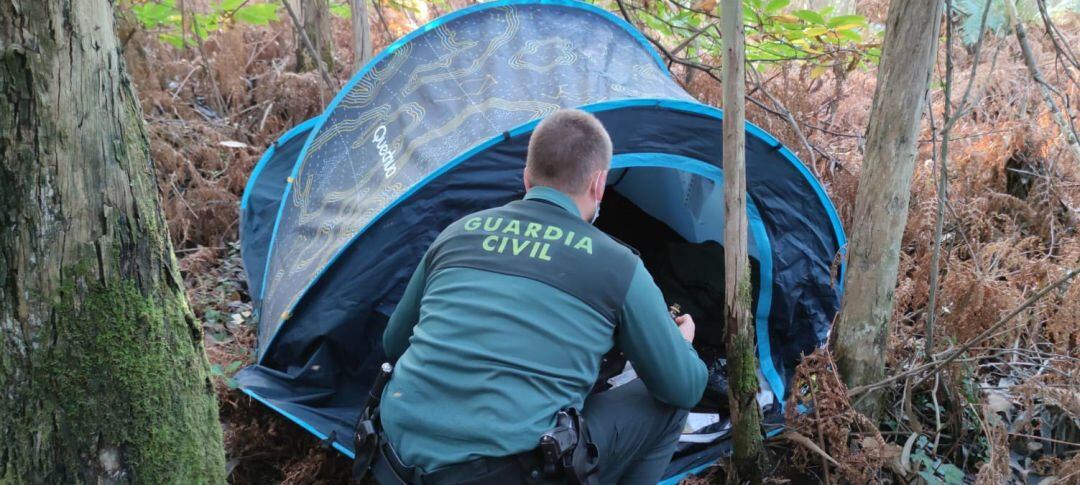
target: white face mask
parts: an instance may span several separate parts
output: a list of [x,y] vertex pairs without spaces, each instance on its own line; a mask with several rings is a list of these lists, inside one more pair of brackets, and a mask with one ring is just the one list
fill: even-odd
[[[595,208],[594,213],[591,219],[590,224],[594,224],[598,218],[600,214],[600,205],[601,201],[598,197],[595,201]],[[598,172],[597,178],[594,182],[594,187],[599,187],[600,178],[603,174],[603,172]],[[597,193],[599,193],[599,189],[597,189]]]

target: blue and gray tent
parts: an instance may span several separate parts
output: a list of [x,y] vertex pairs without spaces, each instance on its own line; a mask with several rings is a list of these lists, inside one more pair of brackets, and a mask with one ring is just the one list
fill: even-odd
[[[610,230],[633,229],[639,219],[662,225],[664,231],[639,231],[638,239],[663,236],[689,243],[722,242],[723,219],[721,110],[697,102],[676,83],[647,39],[626,22],[604,10],[570,0],[505,0],[477,5],[441,17],[392,44],[359,71],[321,115],[292,129],[270,147],[254,169],[241,204],[241,248],[258,320],[257,362],[237,375],[240,389],[351,457],[351,431],[361,403],[383,358],[382,332],[423,252],[445,226],[469,213],[503,204],[523,196],[522,174],[528,140],[539,119],[565,106],[595,113],[610,132],[615,152],[608,190],[622,205],[602,208]],[[778,397],[767,409],[776,416],[797,359],[825,341],[843,285],[831,277],[832,263],[845,243],[839,219],[823,188],[792,152],[771,135],[748,122],[746,141],[749,244],[755,283],[753,307],[763,388]],[[665,476],[674,480],[713,461],[728,448],[722,432],[712,441],[681,445]]]

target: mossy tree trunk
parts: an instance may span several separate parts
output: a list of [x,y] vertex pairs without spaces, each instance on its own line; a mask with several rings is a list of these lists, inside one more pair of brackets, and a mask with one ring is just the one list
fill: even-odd
[[[942,18],[942,0],[892,0],[889,7],[883,49],[867,132],[866,148],[856,199],[845,273],[845,293],[833,333],[833,343],[838,369],[848,388],[871,384],[883,378],[889,322],[893,307],[893,294],[897,278],[901,239],[906,225],[919,128],[935,57]],[[879,405],[877,392],[862,395],[855,408],[872,417],[876,416]]]
[[721,27],[725,43],[723,53],[723,149],[724,195],[725,297],[726,348],[728,363],[729,400],[732,428],[734,471],[733,483],[749,482],[758,484],[763,480],[764,460],[761,429],[761,413],[756,398],[759,388],[757,373],[758,363],[755,352],[755,334],[752,326],[751,309],[751,279],[747,248],[748,244],[745,163],[745,43],[741,0],[723,0]]
[[0,2],[0,437],[0,483],[224,483],[224,462],[221,431],[199,327],[188,307],[163,218],[140,108],[126,73],[114,29],[113,6],[108,0],[13,0]]
[[[333,72],[334,63],[333,52],[333,41],[330,21],[331,17],[329,6],[329,0],[300,0],[300,16],[304,31],[324,65],[327,72]],[[296,47],[297,71],[300,72],[317,68],[316,61],[312,57],[298,31],[297,32]]]

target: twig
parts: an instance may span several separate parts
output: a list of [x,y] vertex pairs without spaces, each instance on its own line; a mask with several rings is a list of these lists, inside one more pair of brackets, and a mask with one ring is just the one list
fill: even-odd
[[1036,2],[1046,30],[1049,35],[1054,46],[1058,53],[1068,61],[1076,70],[1080,71],[1080,63],[1068,42],[1061,33],[1051,19],[1044,0],[1038,0]]
[[891,376],[876,383],[850,388],[847,395],[852,398],[876,389],[882,388],[896,381],[927,371],[933,373],[957,359],[961,355],[990,337],[1019,313],[1031,306],[1051,292],[1064,284],[1080,273],[1080,267],[1076,267],[1068,272],[1062,277],[1038,291],[1033,295],[978,335],[970,340],[961,347],[940,353],[945,357],[933,360],[908,371]]
[[209,80],[214,93],[216,106],[218,114],[222,116],[227,116],[225,102],[216,79],[215,74],[209,64],[209,59],[206,53],[205,46],[198,26],[198,22],[192,22],[192,27],[205,75]]
[[708,29],[713,27],[717,24],[713,23],[709,23],[700,28],[692,34],[686,39],[675,47],[669,51],[673,54],[677,54],[687,47],[692,41],[698,37]]
[[[934,331],[937,314],[937,296],[939,291],[940,261],[945,210],[948,199],[948,169],[949,139],[952,128],[968,109],[968,104],[979,64],[979,56],[983,43],[991,0],[987,0],[983,9],[980,25],[979,35],[973,51],[972,66],[966,87],[956,114],[952,113],[953,58],[952,53],[953,38],[952,21],[946,21],[946,43],[945,47],[946,75],[943,89],[944,93],[942,138],[940,155],[937,160],[939,173],[937,187],[938,198],[933,238],[933,249],[931,257],[929,275],[929,295],[926,313],[925,340],[925,353],[928,357],[933,354],[934,340]],[[950,19],[953,7],[951,0],[946,0],[946,19]]]
[[1066,119],[1053,100],[1052,92],[1054,88],[1047,83],[1037,65],[1028,42],[1025,28],[1017,13],[1014,0],[1004,0],[1007,15],[1010,23],[1014,29],[1016,37],[1020,45],[1023,59],[1033,79],[1039,87],[1044,100],[1050,111],[1052,119],[1057,123],[1069,146],[1077,163],[1080,163],[1080,142],[1070,123]]
[[382,8],[381,4],[381,0],[374,0],[373,5],[375,9],[387,38],[393,38],[393,33],[392,33],[388,23],[385,18]]
[[[808,387],[814,404],[813,409],[817,431],[818,445],[824,452],[824,433],[821,422],[818,402],[816,399],[816,393],[812,382]],[[824,455],[822,458],[822,465],[824,476],[824,483],[827,485],[831,485],[831,480],[829,468],[826,460]]]
[[258,131],[262,132],[266,121],[269,114],[275,102],[271,101],[265,109],[260,121]]
[[323,63],[321,58],[315,49],[312,43],[298,17],[287,0],[282,0],[282,3],[285,7],[290,17],[294,27],[298,32],[306,50],[315,62],[316,66],[328,88],[332,92],[336,91],[336,87],[332,81]]
[[814,159],[814,151],[806,137],[791,113],[782,103],[765,88],[756,69],[749,69],[748,71],[753,73],[752,78],[755,82],[757,89],[770,100],[783,117],[791,127],[807,151],[807,163],[816,177],[821,178],[821,174],[817,169]]
[[797,431],[790,430],[783,433],[782,436],[786,439],[792,442],[800,445],[819,455],[830,463],[839,468],[841,467],[840,463],[832,457],[811,440]]
[[[790,125],[808,152],[811,162],[816,152],[829,159],[834,159],[831,155],[810,143],[799,126],[799,122],[792,115],[779,101],[758,85],[757,88],[776,105],[778,109],[773,109],[760,101],[747,95],[745,99],[752,104],[768,113],[783,119]],[[722,79],[714,73],[716,68],[698,63],[678,56],[658,41],[650,36],[643,34],[648,41],[672,63],[703,72],[718,83],[723,84]],[[620,12],[626,21],[633,24],[633,20],[627,10],[623,0],[615,0]],[[819,175],[813,163],[809,163],[808,167],[814,171],[815,175]],[[821,128],[810,126],[821,131],[827,131]],[[682,48],[682,44],[676,48]],[[711,16],[718,19],[719,17]]]
[[179,95],[182,90],[188,81],[192,76],[200,67],[193,67],[185,77],[178,85],[172,95],[172,99],[175,100]]

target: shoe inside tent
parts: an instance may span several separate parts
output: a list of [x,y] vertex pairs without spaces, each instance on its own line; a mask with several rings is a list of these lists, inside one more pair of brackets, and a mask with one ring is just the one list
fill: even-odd
[[[721,110],[697,102],[678,85],[648,41],[628,23],[604,10],[570,0],[507,0],[476,5],[439,18],[392,44],[355,75],[321,115],[292,129],[269,148],[253,172],[241,204],[241,249],[258,320],[257,362],[236,375],[241,389],[345,454],[352,457],[351,429],[383,355],[381,333],[422,253],[445,226],[469,213],[503,204],[523,196],[522,173],[529,136],[539,119],[565,106],[595,113],[611,134],[615,155],[598,226],[639,249],[668,299],[696,312],[699,353],[710,362],[722,356],[723,222]],[[754,285],[753,311],[760,360],[761,402],[769,422],[779,422],[786,384],[799,357],[824,342],[838,307],[843,282],[832,279],[832,263],[845,243],[839,220],[822,187],[792,152],[763,130],[748,123],[746,140],[749,243]],[[709,464],[728,450],[724,412],[703,402],[694,421],[702,431],[685,436],[664,477],[669,482]]]

